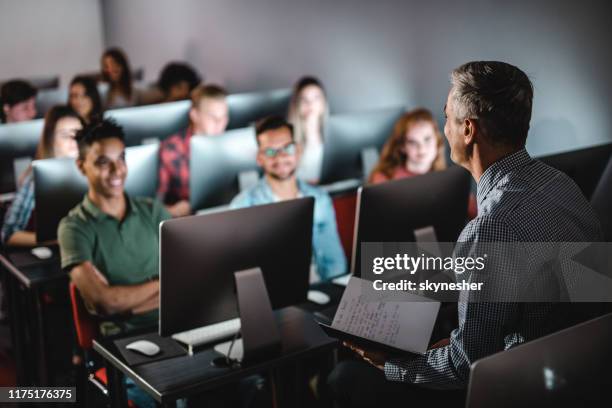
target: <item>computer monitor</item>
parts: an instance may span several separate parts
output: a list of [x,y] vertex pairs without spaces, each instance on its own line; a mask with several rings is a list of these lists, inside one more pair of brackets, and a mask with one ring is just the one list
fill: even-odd
[[[58,87],[60,80],[59,76],[52,76],[48,77],[44,77],[22,78],[24,80],[40,91],[44,89],[54,89]],[[0,87],[9,81],[5,80],[0,82]]]
[[394,125],[405,111],[404,107],[394,107],[383,109],[332,115],[327,124],[325,133],[324,152],[320,181],[323,185],[347,179],[359,179],[366,178],[369,174],[363,174],[363,168],[362,153],[364,149],[375,148],[379,154],[382,147],[391,135]]
[[162,337],[238,317],[237,302],[234,283],[234,272],[257,267],[261,268],[273,309],[306,302],[311,254],[314,199],[307,197],[277,203],[164,221],[160,227],[160,315],[159,332]]
[[135,146],[150,141],[161,140],[188,127],[189,123],[188,113],[191,105],[189,100],[165,103],[143,106],[124,108],[110,110],[105,112],[104,116],[108,118],[113,118],[122,126],[125,133],[126,146]]
[[[35,185],[36,219],[36,233],[38,242],[42,242],[57,239],[57,228],[62,218],[83,199],[88,187],[86,179],[77,168],[75,160],[66,158],[58,159],[54,158],[34,161],[33,168]],[[125,191],[131,196],[142,196],[155,197],[158,183],[158,145],[146,145],[126,148],[126,162],[128,169],[128,174],[125,184]]]
[[539,160],[567,174],[578,186],[582,191],[587,199],[590,199],[605,168],[608,161],[612,155],[612,143],[556,154],[539,157]]
[[43,125],[43,119],[22,122],[0,125],[0,193],[12,192],[16,190],[16,185],[15,180],[19,175],[14,173],[14,160],[22,158],[34,158],[38,143],[42,133]]
[[479,360],[472,364],[468,389],[467,408],[494,407],[498,408],[531,407],[591,407],[609,405],[612,382],[610,371],[612,364],[612,354],[609,349],[612,342],[612,314],[603,316]]
[[250,126],[259,119],[271,115],[286,116],[291,95],[291,89],[277,89],[275,90],[246,93],[232,94],[228,95],[227,100],[229,111],[229,121],[227,129],[236,129]]
[[456,165],[442,171],[434,172],[419,176],[362,187],[358,192],[352,263],[351,270],[355,276],[361,276],[361,242],[415,242],[415,230],[432,226],[438,242],[455,242],[466,224],[468,203],[470,193],[471,177],[467,171]]
[[245,172],[258,172],[258,167],[256,162],[257,146],[254,127],[226,131],[223,135],[215,136],[199,136],[191,138],[190,147],[190,200],[191,208],[195,211],[202,209],[228,204],[240,191],[239,176]]
[[58,88],[56,89],[47,89],[39,91],[36,97],[36,101],[37,115],[38,118],[43,118],[48,111],[54,106],[59,105],[66,105],[68,102],[69,93],[67,88]]

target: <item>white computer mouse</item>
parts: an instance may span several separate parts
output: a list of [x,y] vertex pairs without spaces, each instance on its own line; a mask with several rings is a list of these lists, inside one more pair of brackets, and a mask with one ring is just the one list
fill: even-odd
[[307,294],[307,299],[312,302],[315,303],[322,305],[329,303],[330,299],[329,295],[321,291],[315,290],[309,290]]
[[32,254],[39,259],[43,260],[48,259],[52,257],[53,253],[51,249],[47,247],[36,247],[31,250]]
[[126,349],[134,351],[150,357],[159,354],[160,350],[159,346],[152,342],[147,340],[140,340],[133,342],[126,345]]

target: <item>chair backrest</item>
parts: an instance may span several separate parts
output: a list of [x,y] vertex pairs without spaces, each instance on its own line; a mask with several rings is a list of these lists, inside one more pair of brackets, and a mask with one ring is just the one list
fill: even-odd
[[332,200],[335,212],[337,228],[341,242],[343,248],[347,259],[351,262],[352,251],[354,232],[357,194],[355,190],[347,194],[343,194],[332,198]]
[[92,315],[87,311],[76,285],[72,282],[70,282],[69,287],[73,318],[75,325],[78,343],[81,348],[85,350],[88,350],[92,348],[92,344],[93,338],[97,336],[98,330],[97,325]]
[[605,237],[607,242],[612,242],[612,215],[610,210],[612,207],[612,156],[609,160],[605,170],[595,190],[591,199],[591,203],[593,207],[600,219]]

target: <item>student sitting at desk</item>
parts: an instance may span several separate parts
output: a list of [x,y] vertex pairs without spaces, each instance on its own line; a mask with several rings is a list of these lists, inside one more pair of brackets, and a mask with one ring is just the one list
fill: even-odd
[[[60,158],[67,157],[76,159],[78,152],[77,145],[74,139],[75,133],[83,127],[78,114],[67,106],[57,105],[47,112],[35,159],[43,159],[55,157]],[[37,244],[34,229],[34,209],[35,205],[34,192],[34,182],[32,170],[30,166],[21,177],[21,182],[15,198],[5,216],[1,232],[2,243],[11,246],[33,246]]]
[[294,139],[293,126],[280,117],[267,117],[258,122],[256,128],[256,137],[258,145],[257,162],[264,170],[264,177],[253,187],[242,192],[232,200],[230,207],[237,208],[264,204],[307,196],[315,197],[315,204],[313,226],[313,255],[319,277],[324,280],[346,273],[346,261],[337,230],[334,211],[330,197],[325,191],[297,179],[295,174],[299,161],[299,149]]
[[110,48],[104,52],[101,60],[102,76],[103,81],[107,83],[109,87],[104,104],[105,109],[117,108],[136,105],[137,100],[136,93],[132,81],[132,74],[128,60],[124,52],[118,48]]
[[421,108],[405,113],[396,123],[391,136],[384,146],[378,163],[370,176],[369,181],[374,184],[423,174],[433,171],[443,170],[447,167],[444,155],[444,141],[432,114],[428,110]]
[[119,125],[109,119],[87,126],[76,134],[79,151],[77,165],[88,181],[88,191],[84,198],[60,223],[58,230],[62,268],[70,272],[70,278],[76,285],[90,311],[101,316],[124,315],[124,319],[120,321],[110,319],[100,327],[103,335],[149,325],[156,326],[158,319],[158,301],[159,293],[158,270],[158,229],[160,222],[171,217],[160,203],[148,198],[128,197],[123,190],[128,170],[125,161],[124,133]]
[[[391,136],[384,146],[378,163],[369,177],[369,183],[376,184],[391,180],[396,180],[420,175],[435,171],[440,171],[447,168],[445,157],[445,146],[442,135],[434,118],[430,111],[423,108],[418,108],[404,114],[396,123]],[[468,213],[469,220],[475,218],[477,213],[476,197],[472,194],[469,198]]]
[[190,93],[200,84],[201,79],[197,72],[189,65],[181,62],[170,62],[162,70],[158,79],[157,86],[162,93],[161,102],[168,102],[177,101],[189,98]]
[[193,135],[218,135],[224,132],[227,126],[229,119],[228,107],[226,99],[227,92],[218,85],[208,85],[195,88],[192,94],[192,104],[189,114],[190,126],[185,130],[170,137],[163,141],[160,147],[160,162],[158,195],[168,207],[170,214],[175,217],[188,215],[192,212],[189,203],[189,166],[190,140]]
[[85,123],[90,123],[101,119],[103,112],[101,99],[97,87],[96,82],[93,78],[86,76],[76,76],[71,81],[69,89],[69,98],[68,103],[81,117]]
[[316,78],[307,76],[300,79],[294,86],[289,109],[289,122],[294,126],[295,138],[297,143],[303,146],[303,152],[300,164],[297,170],[297,176],[301,179],[316,185],[319,181],[323,157],[324,137],[323,133],[325,122],[329,115],[329,110],[325,91],[321,82]]
[[37,113],[36,109],[35,100],[38,91],[26,81],[18,80],[13,80],[3,84],[0,93],[0,102],[1,106],[0,113],[0,118],[2,123],[13,123],[31,120],[35,118]]

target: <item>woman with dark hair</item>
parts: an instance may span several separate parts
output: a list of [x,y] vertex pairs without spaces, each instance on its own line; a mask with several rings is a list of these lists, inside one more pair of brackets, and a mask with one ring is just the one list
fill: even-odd
[[298,177],[312,184],[317,184],[319,180],[323,155],[323,131],[325,122],[329,114],[329,110],[325,90],[322,84],[317,78],[308,76],[300,78],[294,86],[289,108],[288,120],[294,127],[295,140],[302,150],[302,154],[297,172]]
[[405,113],[396,123],[391,136],[384,146],[378,163],[370,176],[369,181],[374,184],[383,182],[445,169],[446,165],[444,154],[445,147],[443,137],[431,112],[422,108]]
[[93,78],[86,76],[77,76],[70,82],[69,93],[69,99],[68,103],[73,110],[79,114],[82,120],[86,123],[90,123],[98,120],[102,118],[102,102],[97,87],[96,82]]
[[[82,122],[78,114],[68,106],[58,105],[50,109],[45,116],[45,120],[43,130],[34,159],[56,158],[66,157],[76,159],[78,155],[77,143],[74,138],[76,132],[82,128]],[[0,236],[3,244],[13,246],[33,246],[37,244],[33,226],[34,194],[34,181],[31,167],[29,167],[24,174],[18,191],[14,200],[6,213]]]
[[120,48],[110,48],[104,52],[101,60],[102,70],[102,80],[108,83],[109,87],[105,102],[105,109],[120,107],[131,106],[135,104],[135,94],[132,83],[132,76],[130,66],[126,55]]

